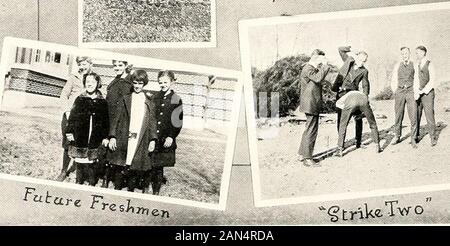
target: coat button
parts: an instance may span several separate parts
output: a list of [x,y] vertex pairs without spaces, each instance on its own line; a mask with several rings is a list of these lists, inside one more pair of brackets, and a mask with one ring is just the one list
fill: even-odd
[[161,123],[160,121],[157,122],[159,126]]
[[156,132],[159,133],[161,131],[157,130]]
[[163,112],[161,112],[160,115],[163,115]]
[[165,106],[164,102],[162,105],[161,103],[161,106]]

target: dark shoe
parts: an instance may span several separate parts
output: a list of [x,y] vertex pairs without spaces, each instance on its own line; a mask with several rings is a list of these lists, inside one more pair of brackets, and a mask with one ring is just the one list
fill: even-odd
[[360,149],[364,149],[367,147],[364,145],[360,144],[356,144],[356,148],[358,149],[362,148]]
[[437,139],[435,138],[433,138],[431,142],[431,146],[433,147],[437,145]]
[[395,137],[393,141],[392,140],[392,145],[396,145],[400,143],[400,137]]
[[377,153],[381,153],[382,152],[381,148],[379,144],[376,144],[375,148],[375,152]]
[[343,155],[343,148],[342,147],[338,147],[334,155],[338,157],[343,157],[344,153]]
[[303,165],[309,167],[319,167],[321,166],[320,163],[317,162],[312,159],[306,159],[303,161]]

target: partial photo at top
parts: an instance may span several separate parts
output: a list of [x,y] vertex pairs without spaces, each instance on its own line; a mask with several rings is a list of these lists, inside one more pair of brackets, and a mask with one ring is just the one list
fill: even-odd
[[216,27],[215,0],[78,0],[78,24],[79,29],[78,38],[79,46],[87,48],[197,48],[216,47]]
[[450,31],[448,24],[450,13],[450,3],[427,4],[294,16],[247,20],[240,22],[242,62],[245,79],[244,85],[246,100],[251,162],[256,205],[260,206],[321,201],[446,189],[450,189],[449,143],[450,101],[449,45]]

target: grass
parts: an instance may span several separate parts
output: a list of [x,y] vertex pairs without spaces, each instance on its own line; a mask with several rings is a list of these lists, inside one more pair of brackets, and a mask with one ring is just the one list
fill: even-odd
[[[31,177],[41,179],[54,180],[60,171],[62,156],[60,125],[58,121],[51,121],[42,117],[35,117],[9,112],[0,112],[0,146],[1,150],[0,159],[0,173]],[[169,182],[161,188],[161,196],[165,196],[209,203],[218,203],[221,180],[225,156],[225,144],[201,141],[186,137],[178,138],[177,162],[175,167],[165,168],[165,174]],[[204,131],[200,132],[184,129],[181,134],[224,138],[224,136],[211,133]],[[74,182],[76,174],[72,174],[65,182]]]
[[200,3],[178,2],[175,4],[154,4],[140,3],[129,0],[110,0],[106,1],[92,0],[84,0],[83,27],[83,41],[86,42],[207,42],[211,40],[211,7],[210,3]]

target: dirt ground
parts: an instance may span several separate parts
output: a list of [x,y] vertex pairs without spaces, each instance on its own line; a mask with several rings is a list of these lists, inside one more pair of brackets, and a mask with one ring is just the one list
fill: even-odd
[[[390,145],[394,135],[391,128],[394,123],[394,101],[372,101],[372,106],[375,114],[382,117],[377,117],[377,121],[383,153],[376,154],[370,138],[370,128],[364,118],[363,149],[354,149],[354,124],[352,120],[348,128],[345,155],[341,158],[332,156],[337,144],[337,133],[336,126],[332,119],[330,122],[321,121],[318,138],[315,150],[315,157],[320,160],[322,166],[313,168],[303,166],[297,153],[304,127],[304,123],[298,124],[286,124],[279,128],[278,135],[267,128],[259,128],[257,132],[259,139],[257,144],[259,161],[262,199],[291,198],[305,196],[370,191],[391,188],[399,188],[426,185],[450,183],[450,164],[448,160],[450,156],[450,130],[447,126],[450,121],[450,112],[446,112],[450,106],[450,87],[448,82],[436,90],[435,112],[439,138],[437,146],[430,147],[430,139],[427,133],[425,116],[422,117],[420,142],[418,149],[414,149],[409,145],[410,127],[409,119],[406,113],[403,123],[403,141],[397,145]],[[334,118],[335,114],[326,118]]]
[[[54,180],[60,172],[62,157],[60,122],[54,118],[42,117],[47,115],[41,112],[52,112],[52,109],[33,109],[34,115],[25,109],[22,113],[0,112],[0,172],[4,173],[50,180]],[[177,141],[179,147],[177,151],[177,162],[175,167],[165,168],[165,174],[168,180],[167,184],[162,187],[160,195],[165,196],[210,203],[218,203],[223,166],[225,155],[225,143],[226,137],[206,130],[198,131],[183,129]],[[64,182],[74,182],[76,174],[72,173]],[[100,181],[97,186],[101,185]]]

